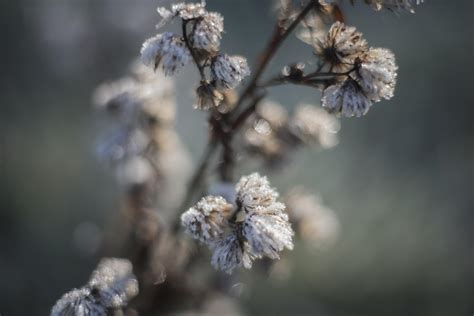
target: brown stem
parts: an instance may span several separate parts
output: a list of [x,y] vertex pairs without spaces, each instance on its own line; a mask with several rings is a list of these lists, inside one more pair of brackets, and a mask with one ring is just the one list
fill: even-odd
[[183,20],[182,25],[182,33],[184,41],[193,59],[195,64],[199,71],[201,77],[201,81],[206,81],[206,79],[203,66],[202,66],[196,53],[194,49],[191,45],[187,34],[187,24],[188,24],[190,20]]

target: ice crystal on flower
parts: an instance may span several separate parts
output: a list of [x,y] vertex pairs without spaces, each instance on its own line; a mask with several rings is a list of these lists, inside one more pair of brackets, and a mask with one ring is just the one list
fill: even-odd
[[195,27],[194,27],[191,39],[191,43],[195,48],[200,49],[206,51],[210,53],[216,53],[219,49],[220,43],[224,29],[223,18],[221,14],[214,12],[209,12],[196,21]]
[[191,59],[191,55],[182,38],[177,36],[170,32],[165,32],[149,39],[144,42],[141,51],[141,59],[144,64],[156,70],[161,63],[165,75],[173,75],[177,71],[188,63]]
[[326,36],[323,40],[320,40],[315,43],[315,53],[332,66],[333,71],[342,71],[347,70],[362,53],[366,52],[368,48],[366,40],[363,38],[361,33],[357,31],[355,27],[346,26],[346,25],[340,22],[335,22],[331,27]]
[[359,84],[362,88],[364,92],[373,102],[377,102],[383,99],[391,99],[393,96],[396,83],[397,73],[398,68],[395,62],[395,56],[390,50],[382,48],[371,48],[368,52],[361,57],[360,65],[354,73],[353,77]]
[[211,72],[213,80],[215,80],[217,85],[218,86],[226,88],[234,88],[246,77],[250,74],[250,70],[248,66],[247,61],[244,57],[238,56],[230,56],[225,54],[221,54],[214,58],[211,66]]
[[244,237],[248,242],[253,256],[258,257],[266,256],[273,259],[279,258],[278,253],[285,248],[293,249],[292,237],[294,233],[288,220],[288,216],[285,211],[285,205],[277,200],[279,194],[270,185],[267,178],[260,176],[257,172],[248,176],[242,177],[236,186],[237,196],[237,204],[245,212],[245,216],[242,222],[243,229],[242,233]]
[[249,247],[245,242],[241,240],[237,234],[230,234],[223,239],[217,242],[214,246],[214,250],[211,261],[212,266],[218,270],[221,270],[229,274],[233,272],[233,270],[239,267],[244,267],[247,269],[251,269],[254,258],[251,253]]
[[202,198],[197,204],[181,215],[181,220],[182,224],[185,228],[187,233],[204,244],[209,244],[222,237],[225,230],[228,226],[228,218],[233,206],[227,202],[224,198],[217,196],[208,196]]
[[89,288],[82,288],[80,289],[75,289],[63,295],[56,303],[52,309],[51,316],[106,316],[107,312],[105,306],[102,305],[97,297],[95,297]]
[[132,264],[127,259],[105,258],[107,259],[102,259],[97,268],[92,274],[91,278],[89,281],[88,286],[99,293],[100,300],[105,307],[116,309],[121,308],[126,306],[129,300],[138,294],[138,284],[132,271]]
[[132,265],[128,260],[124,259],[107,258],[102,260],[95,271],[93,272],[87,285],[79,289],[74,289],[61,297],[52,309],[51,316],[67,316],[71,315],[78,316],[104,316],[108,315],[108,310],[119,310],[126,306],[129,300],[138,294],[138,284],[135,277],[132,272]]
[[348,117],[354,117],[352,116],[360,117],[366,114],[373,102],[366,96],[357,82],[350,78],[347,78],[344,82],[333,85],[330,86],[323,91],[322,102],[322,106],[326,108],[329,112]]
[[340,128],[340,124],[339,120],[322,109],[311,105],[299,105],[297,108],[290,122],[290,130],[302,143],[319,146],[323,148],[330,148],[335,146],[338,142],[337,133]]
[[414,13],[414,6],[420,4],[424,1],[422,0],[365,0],[366,3],[371,5],[375,10],[379,11],[385,8],[393,11],[396,10],[405,10],[411,13]]

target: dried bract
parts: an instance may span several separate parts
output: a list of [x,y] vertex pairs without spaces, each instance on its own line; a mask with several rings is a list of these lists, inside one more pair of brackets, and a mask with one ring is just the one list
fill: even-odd
[[196,92],[197,96],[197,100],[195,106],[195,108],[202,110],[208,110],[213,108],[217,108],[223,102],[224,98],[224,94],[217,89],[211,84],[204,82],[197,88]]
[[51,316],[106,316],[107,312],[106,307],[102,305],[98,297],[94,296],[90,288],[82,288],[80,289],[75,289],[63,295],[56,303],[52,309]]
[[197,204],[181,215],[181,222],[187,233],[204,244],[208,244],[213,243],[221,238],[224,233],[225,229],[229,226],[228,222],[233,206],[227,202],[224,198],[217,196],[208,196],[201,199]]
[[333,85],[330,86],[323,91],[322,100],[322,106],[327,109],[331,113],[333,113],[347,117],[354,117],[352,116],[360,117],[366,114],[373,103],[365,94],[363,90],[355,80],[348,78],[344,82]]
[[172,75],[174,74],[191,60],[191,56],[187,47],[182,38],[177,36],[170,32],[164,32],[166,33],[155,35],[157,36],[151,38],[144,42],[141,51],[141,59],[144,64],[156,70],[161,63],[165,75]]

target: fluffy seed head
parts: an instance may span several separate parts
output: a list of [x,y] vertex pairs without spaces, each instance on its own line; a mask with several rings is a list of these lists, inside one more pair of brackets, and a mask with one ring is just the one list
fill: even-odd
[[63,295],[56,303],[53,307],[51,311],[51,316],[65,316],[69,315],[80,316],[106,316],[107,312],[106,308],[101,304],[98,298],[93,294],[89,288],[82,288],[80,289],[75,289]]
[[239,267],[243,267],[247,269],[251,269],[254,258],[248,248],[246,242],[242,241],[237,234],[230,234],[215,244],[214,250],[211,261],[212,266],[217,270],[221,270],[229,274],[233,273],[233,270]]
[[198,49],[203,50],[209,53],[215,53],[219,51],[220,43],[224,29],[223,19],[222,15],[216,12],[209,12],[196,21],[195,27],[193,31],[191,39],[191,43],[194,47]]
[[359,85],[355,80],[348,78],[344,82],[333,85],[330,86],[323,91],[322,100],[322,106],[327,109],[331,113],[333,113],[347,117],[352,117],[354,116],[359,117],[366,114],[373,103],[364,93]]

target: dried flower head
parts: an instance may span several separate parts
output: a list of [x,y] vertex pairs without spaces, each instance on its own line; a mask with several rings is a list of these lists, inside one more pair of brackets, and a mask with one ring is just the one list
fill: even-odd
[[156,70],[161,63],[165,75],[172,75],[177,71],[188,63],[191,59],[190,53],[182,38],[177,36],[170,32],[165,32],[149,39],[144,42],[141,51],[141,59],[144,64]]
[[387,9],[392,11],[399,10],[405,10],[411,13],[415,12],[413,7],[422,3],[424,1],[422,0],[365,0],[366,3],[372,6],[375,10],[379,11],[383,9]]
[[352,116],[360,117],[366,114],[373,103],[365,94],[361,87],[355,80],[348,78],[344,82],[333,85],[330,86],[323,91],[322,100],[322,106],[327,109],[331,113],[333,113],[347,117],[354,117]]
[[395,88],[398,68],[395,62],[395,56],[390,50],[382,48],[372,48],[361,57],[359,66],[353,74],[353,78],[357,81],[362,88],[364,92],[373,102],[377,102],[383,99],[390,99],[393,97]]
[[187,233],[204,244],[210,244],[221,238],[224,233],[225,229],[229,226],[228,219],[233,208],[234,207],[223,198],[218,196],[205,196],[197,204],[181,215],[181,222]]
[[99,264],[97,269],[93,272],[88,284],[84,287],[80,289],[75,289],[63,295],[61,299],[57,301],[51,312],[51,316],[64,316],[68,315],[85,316],[107,316],[109,310],[119,310],[123,308],[127,305],[129,300],[138,294],[138,284],[136,279],[132,272],[132,265],[128,260],[122,259],[108,258],[102,260]]
[[247,269],[251,269],[254,258],[247,243],[240,238],[237,234],[230,234],[223,239],[219,241],[214,245],[214,249],[211,261],[212,266],[216,269],[231,274],[233,270],[239,267],[243,267]]
[[82,288],[80,289],[75,289],[63,295],[56,303],[53,307],[51,311],[51,316],[66,316],[70,315],[77,316],[107,316],[107,311],[105,306],[101,305],[100,299],[93,294],[89,288]]
[[337,133],[340,128],[340,124],[339,120],[322,109],[311,105],[299,105],[296,110],[290,122],[290,130],[297,138],[300,142],[310,145],[316,145],[323,148],[330,148],[335,146],[338,142]]
[[125,307],[128,303],[129,300],[138,294],[138,283],[132,271],[132,264],[127,259],[106,258],[101,260],[96,270],[92,274],[88,284],[90,288],[99,293],[100,300],[104,306],[108,308],[117,309]]
[[192,34],[191,41],[192,46],[197,49],[203,50],[209,53],[215,53],[219,51],[220,43],[224,29],[223,19],[222,15],[216,12],[210,12],[205,14],[199,19],[195,23]]
[[219,105],[223,102],[224,98],[224,94],[217,89],[211,84],[207,82],[203,82],[196,90],[197,98],[196,105],[195,103],[195,108],[202,110],[207,110],[219,107]]
[[355,27],[346,26],[346,25],[340,22],[335,22],[331,27],[325,38],[316,42],[314,47],[316,55],[320,56],[323,60],[331,66],[334,71],[343,71],[349,69],[353,65],[356,58],[367,51],[368,47],[366,40],[362,38],[362,33],[358,32]]
[[293,249],[292,237],[294,233],[288,220],[288,216],[285,211],[285,204],[276,201],[279,195],[270,185],[267,178],[260,176],[257,172],[248,176],[242,177],[236,186],[237,195],[237,204],[245,214],[241,221],[243,229],[241,233],[249,244],[253,256],[258,257],[266,256],[272,259],[279,258],[278,252],[282,251],[284,248]]
[[234,88],[246,77],[250,74],[250,70],[248,66],[247,61],[244,57],[238,56],[229,56],[225,54],[220,54],[215,57],[212,62],[211,69],[212,79],[215,80],[217,86],[225,88]]

